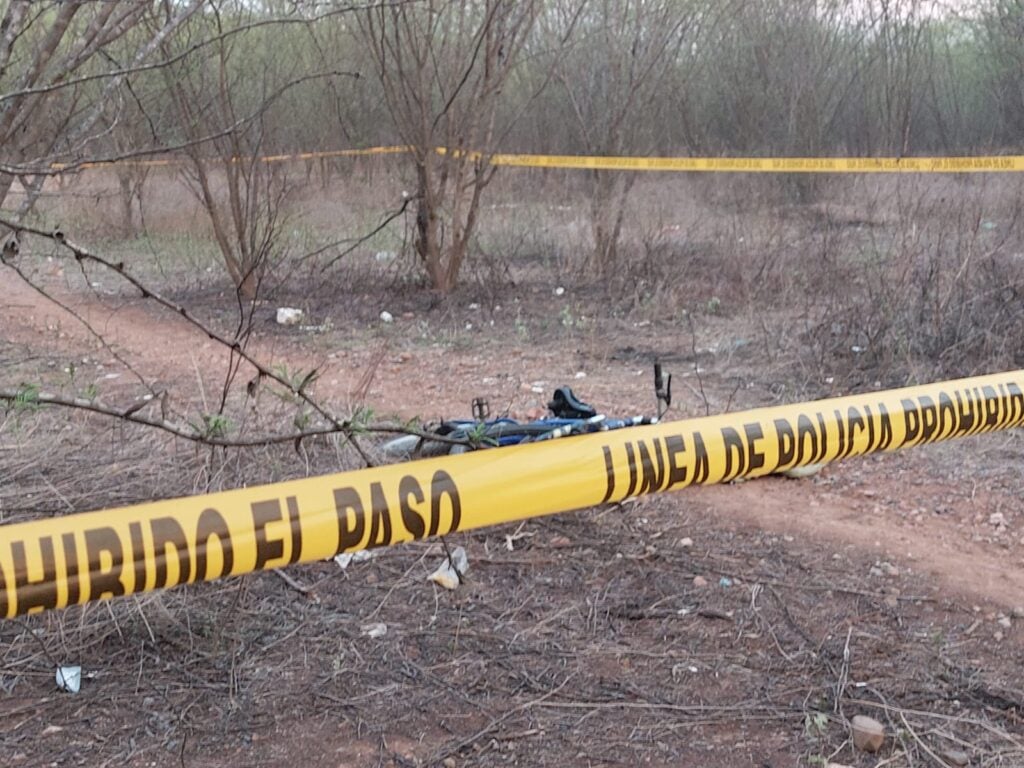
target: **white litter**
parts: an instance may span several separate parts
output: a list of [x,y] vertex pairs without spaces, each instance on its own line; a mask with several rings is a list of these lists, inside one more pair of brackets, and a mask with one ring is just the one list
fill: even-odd
[[299,323],[303,316],[303,311],[297,308],[283,307],[277,308],[276,319],[276,323],[283,325],[295,325]]
[[387,625],[381,622],[379,622],[361,626],[361,634],[372,639],[376,639],[385,636],[387,633]]
[[350,564],[364,562],[373,558],[376,553],[372,550],[361,550],[353,552],[347,552],[336,555],[333,559],[336,564],[343,569],[347,569]]
[[453,551],[450,558],[446,557],[438,567],[428,578],[435,583],[449,590],[454,590],[461,584],[462,578],[468,570],[468,558],[464,548],[460,546]]
[[384,263],[392,261],[396,259],[397,255],[394,251],[386,250],[375,252],[375,260],[379,263]]
[[379,317],[382,322],[387,323],[392,323],[394,319],[393,315],[389,312],[385,310],[380,313]]
[[82,670],[80,666],[60,666],[56,671],[55,679],[57,685],[60,689],[74,694],[79,692],[81,687],[82,674]]

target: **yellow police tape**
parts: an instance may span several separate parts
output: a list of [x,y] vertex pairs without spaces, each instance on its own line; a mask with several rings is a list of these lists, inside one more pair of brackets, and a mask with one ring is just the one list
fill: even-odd
[[1007,172],[1024,171],[1024,156],[865,158],[850,157],[820,158],[690,157],[621,157],[496,154],[489,159],[493,165],[525,167],[649,171],[800,173],[920,173]]
[[17,615],[330,557],[338,553],[377,547],[587,507],[695,484],[719,483],[844,458],[1024,425],[1024,370],[928,385],[605,432],[452,456],[0,527],[0,617]]
[[[380,146],[371,148],[338,150],[259,156],[258,161],[269,164],[325,158],[354,157],[361,156],[395,154],[403,154],[409,151],[408,146]],[[144,167],[165,167],[181,165],[187,161],[179,158],[143,159],[123,159],[85,162],[77,164],[59,163],[51,163],[50,168],[55,171],[68,170],[83,170],[117,166]],[[237,163],[250,158],[232,157],[231,162]],[[208,158],[208,162],[224,162],[220,159]]]
[[[495,154],[488,156],[478,152],[468,152],[467,156],[498,166],[602,170],[716,172],[775,173],[935,173],[1024,172],[1024,155],[960,157],[893,157],[871,158],[849,157],[788,158],[726,157],[650,157],[517,154]],[[411,149],[406,146],[381,146],[369,148],[273,155],[258,158],[263,163],[277,163],[318,159],[406,153]],[[182,160],[165,158],[150,160],[120,160],[89,162],[76,165],[55,163],[50,167],[55,170],[78,170],[123,165],[142,167],[163,167],[181,164]],[[437,154],[447,154],[446,148],[436,148]]]

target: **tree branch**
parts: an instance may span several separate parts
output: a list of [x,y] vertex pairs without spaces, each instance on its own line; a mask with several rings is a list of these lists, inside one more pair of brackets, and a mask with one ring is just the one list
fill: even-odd
[[114,262],[70,241],[61,230],[48,231],[0,217],[0,224],[18,233],[29,233],[56,242],[72,253],[77,262],[91,262],[102,266],[115,273],[138,290],[144,299],[148,299],[173,312],[204,334],[211,340],[230,350],[251,365],[258,373],[259,378],[275,381],[314,410],[336,431],[343,433],[367,466],[374,466],[373,462],[355,439],[352,421],[339,419],[303,390],[302,386],[297,387],[284,376],[264,364],[247,351],[238,339],[229,339],[201,322],[182,305],[149,288],[137,278],[129,273],[122,262]]
[[[179,438],[210,447],[255,447],[291,443],[309,438],[340,434],[351,440],[352,425],[347,422],[345,426],[324,426],[285,434],[232,438],[217,437],[201,432],[191,425],[143,415],[141,411],[151,405],[159,405],[159,399],[151,399],[123,408],[105,404],[93,399],[66,396],[30,390],[26,388],[16,390],[0,388],[0,403],[6,403],[8,410],[41,406],[52,406],[95,413],[110,418],[162,431]],[[415,429],[387,423],[360,425],[362,431],[386,434],[408,434],[438,442],[457,444],[466,442]]]

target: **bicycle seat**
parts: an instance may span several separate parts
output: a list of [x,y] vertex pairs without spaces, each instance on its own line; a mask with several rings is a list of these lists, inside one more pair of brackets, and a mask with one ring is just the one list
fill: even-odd
[[547,404],[549,409],[557,418],[578,419],[588,419],[598,415],[595,408],[578,399],[569,387],[565,386],[555,390],[552,400]]

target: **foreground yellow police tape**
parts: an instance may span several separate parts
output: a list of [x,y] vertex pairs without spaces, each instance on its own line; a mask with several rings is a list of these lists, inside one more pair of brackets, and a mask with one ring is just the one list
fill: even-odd
[[650,493],[762,475],[786,469],[1024,425],[1024,370],[963,380],[613,431],[382,467],[0,527],[0,617],[16,615],[330,557],[338,553],[383,546],[586,507]]
[[[1017,172],[1024,171],[1024,155],[958,157],[806,157],[802,158],[714,157],[658,157],[519,154],[494,154],[488,157],[478,152],[467,152],[474,159],[484,159],[496,166],[604,170],[774,173],[930,173]],[[403,154],[412,151],[406,146],[381,146],[369,148],[283,154],[259,157],[260,162],[277,163],[332,158]],[[55,163],[51,167],[55,170],[78,170],[121,165],[144,167],[162,167],[180,165],[184,160],[170,158],[145,160],[118,160],[91,162],[73,165]],[[436,148],[437,154],[447,154],[446,148]],[[239,161],[249,158],[235,158]]]

